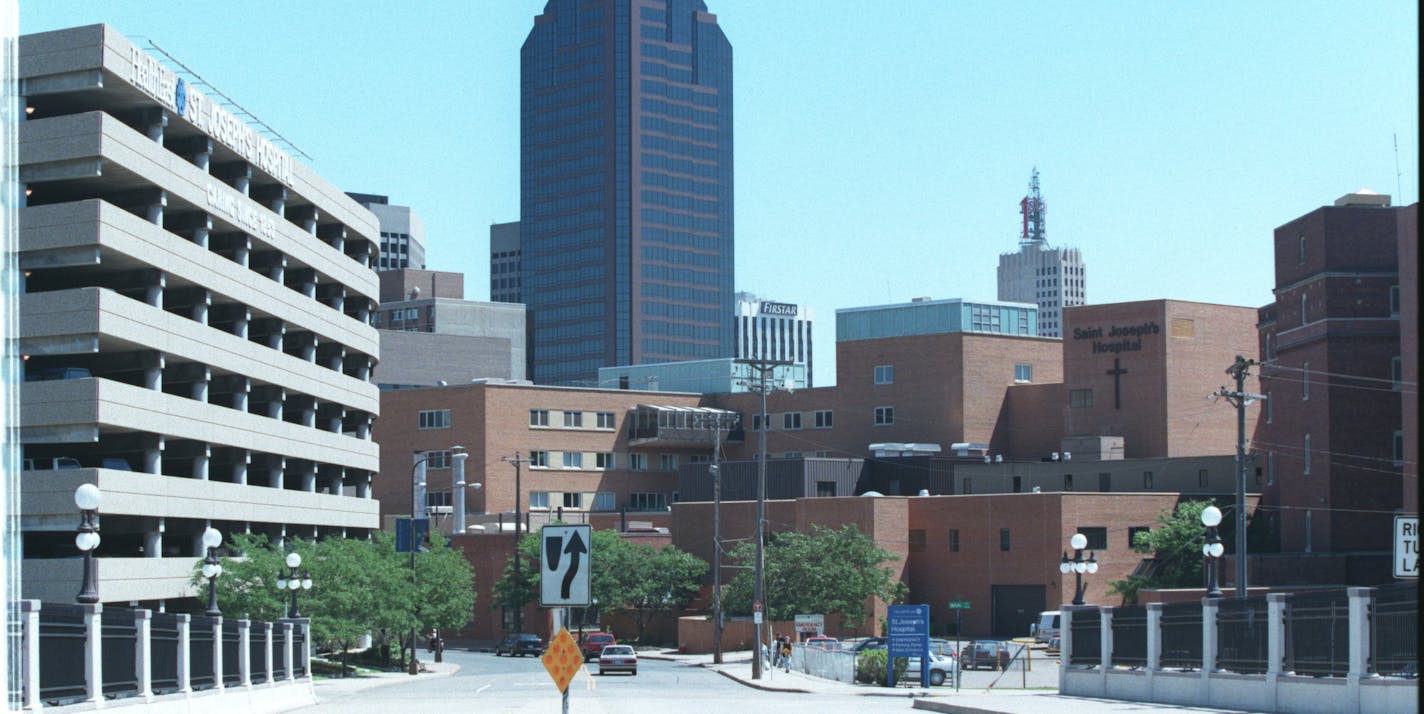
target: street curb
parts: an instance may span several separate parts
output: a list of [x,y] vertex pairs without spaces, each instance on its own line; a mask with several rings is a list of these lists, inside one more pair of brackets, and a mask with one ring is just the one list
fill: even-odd
[[438,671],[425,670],[413,677],[405,673],[390,673],[390,676],[380,676],[340,679],[328,679],[321,682],[313,682],[313,688],[319,704],[323,702],[323,693],[335,696],[354,694],[368,689],[396,684],[409,683],[426,679],[438,679],[452,676],[461,669],[460,665],[453,664],[448,668],[443,667]]
[[750,688],[756,689],[762,691],[809,694],[813,692],[809,690],[794,688],[786,688],[770,687],[741,679],[727,672],[720,670],[713,670],[717,673]]

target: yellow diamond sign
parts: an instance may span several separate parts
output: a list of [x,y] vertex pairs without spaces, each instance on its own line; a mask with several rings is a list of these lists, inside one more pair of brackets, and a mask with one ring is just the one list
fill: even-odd
[[560,692],[566,691],[569,683],[582,666],[584,662],[582,654],[574,638],[566,628],[562,628],[554,637],[541,659],[544,665]]

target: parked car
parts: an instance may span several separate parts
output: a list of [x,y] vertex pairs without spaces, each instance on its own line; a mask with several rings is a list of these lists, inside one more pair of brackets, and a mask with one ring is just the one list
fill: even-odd
[[89,369],[80,367],[46,367],[26,370],[25,375],[25,381],[41,381],[83,379],[93,377]]
[[1030,625],[1030,634],[1039,643],[1047,643],[1061,634],[1061,611],[1044,611],[1039,613],[1038,620]]
[[521,656],[525,655],[540,656],[544,650],[544,645],[539,635],[527,633],[507,634],[495,648],[495,655],[507,654],[511,656]]
[[[931,651],[930,656],[930,664],[929,681],[931,686],[940,686],[948,683],[952,684],[958,667],[958,661],[952,652],[942,656]],[[905,677],[911,680],[918,680],[921,666],[919,657],[912,657],[908,659]]]
[[607,632],[595,631],[586,634],[580,644],[580,649],[586,662],[600,657],[604,648],[608,646],[618,644],[613,634]]
[[982,667],[993,669],[1005,669],[1013,657],[1007,644],[1002,641],[973,641],[964,647],[960,655],[960,663],[966,669],[978,669]]
[[887,646],[887,639],[883,637],[869,637],[855,643],[849,650],[857,653],[864,651],[869,651],[883,649]]
[[128,471],[132,470],[130,464],[126,459],[113,457],[101,459],[100,467],[113,470],[119,470]]
[[841,649],[839,640],[833,637],[817,635],[809,638],[802,644],[809,648],[815,648],[830,651],[837,651]]
[[601,675],[611,672],[623,671],[635,676],[637,675],[637,663],[638,659],[636,653],[630,645],[621,645],[616,644],[605,646],[599,654],[599,674]]

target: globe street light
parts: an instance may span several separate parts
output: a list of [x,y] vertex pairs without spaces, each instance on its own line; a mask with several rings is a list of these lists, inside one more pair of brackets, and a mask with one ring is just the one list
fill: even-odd
[[301,617],[297,603],[297,594],[299,590],[311,590],[312,582],[309,572],[305,571],[297,571],[302,561],[300,554],[293,552],[286,555],[285,562],[288,572],[280,572],[277,581],[277,587],[281,590],[290,591],[290,603],[288,611],[288,618],[295,619]]
[[216,617],[222,615],[216,600],[216,580],[222,573],[223,569],[217,556],[217,548],[222,544],[222,533],[213,527],[207,527],[204,532],[201,539],[202,544],[205,549],[205,558],[201,569],[202,574],[208,581],[208,599],[206,615],[210,617]]
[[1075,594],[1072,605],[1084,605],[1085,587],[1081,580],[1084,573],[1093,574],[1098,571],[1098,565],[1094,553],[1090,552],[1087,559],[1083,559],[1083,550],[1087,548],[1088,542],[1086,536],[1081,533],[1075,533],[1070,540],[1070,546],[1075,552],[1071,560],[1065,551],[1060,564],[1060,572],[1066,574],[1073,571],[1075,578]]
[[1207,597],[1222,597],[1222,591],[1219,587],[1217,573],[1219,559],[1224,553],[1224,548],[1218,533],[1218,527],[1223,518],[1223,514],[1215,505],[1205,507],[1201,514],[1201,520],[1206,529],[1206,541],[1202,547],[1203,554],[1207,559]]
[[81,591],[77,595],[77,602],[84,604],[95,604],[99,601],[93,555],[101,540],[98,530],[97,512],[101,501],[101,491],[95,484],[85,483],[76,488],[74,500],[81,513],[81,520],[75,540],[76,547],[83,553],[83,571]]

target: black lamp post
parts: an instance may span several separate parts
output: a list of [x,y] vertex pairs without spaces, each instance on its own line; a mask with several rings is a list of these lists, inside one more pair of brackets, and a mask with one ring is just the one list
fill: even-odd
[[1066,574],[1071,571],[1075,576],[1075,593],[1072,605],[1084,605],[1085,586],[1082,581],[1082,573],[1092,574],[1097,572],[1098,566],[1094,553],[1090,552],[1087,559],[1083,559],[1083,551],[1088,545],[1086,536],[1080,533],[1075,533],[1070,540],[1070,545],[1074,551],[1074,556],[1070,559],[1065,551],[1060,564],[1060,572]]
[[288,572],[280,572],[277,581],[277,588],[290,591],[290,602],[288,610],[288,618],[295,619],[301,617],[298,609],[297,594],[299,590],[310,590],[313,584],[308,571],[297,571],[302,561],[300,554],[294,552],[288,554],[285,559]]
[[101,499],[101,492],[95,484],[86,483],[79,486],[75,491],[74,500],[81,513],[81,522],[74,542],[83,555],[83,573],[81,589],[76,598],[79,604],[94,604],[99,602],[93,555],[101,540],[98,531],[98,509]]
[[208,600],[205,614],[210,617],[216,617],[221,615],[216,598],[216,579],[221,575],[223,570],[216,553],[222,541],[222,533],[213,527],[207,527],[202,536],[202,544],[206,550],[201,572],[208,582]]
[[1206,529],[1206,541],[1202,547],[1202,551],[1207,560],[1206,564],[1207,572],[1207,597],[1220,598],[1223,593],[1219,586],[1217,569],[1220,557],[1224,554],[1224,547],[1219,536],[1218,527],[1223,518],[1222,512],[1216,506],[1208,506],[1201,512],[1201,520]]

